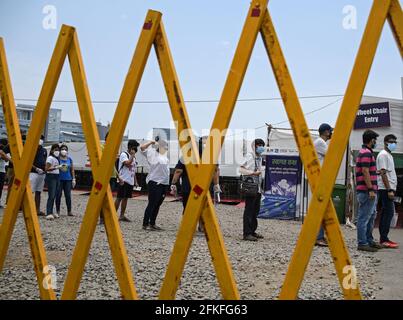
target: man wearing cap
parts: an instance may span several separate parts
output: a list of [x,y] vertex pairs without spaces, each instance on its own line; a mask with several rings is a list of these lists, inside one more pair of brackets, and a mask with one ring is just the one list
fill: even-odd
[[41,212],[40,211],[41,193],[43,190],[45,182],[46,172],[45,174],[46,160],[48,155],[46,150],[43,146],[44,141],[44,137],[42,134],[41,136],[31,171],[29,177],[32,189],[35,194],[35,200],[36,208],[38,215],[45,216],[45,213]]
[[[333,131],[333,129],[329,124],[325,123],[324,123],[322,124],[321,124],[318,131],[320,136],[314,141],[314,146],[318,155],[319,160],[321,165],[322,165],[326,154],[328,149],[328,145],[327,142],[331,139]],[[323,227],[322,226],[317,237],[316,245],[324,247],[328,246],[326,241]],[[310,193],[309,194],[309,198],[312,198],[312,192],[309,188]]]

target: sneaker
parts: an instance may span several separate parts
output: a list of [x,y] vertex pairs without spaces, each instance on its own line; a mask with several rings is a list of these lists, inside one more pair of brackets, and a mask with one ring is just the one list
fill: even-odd
[[346,225],[347,226],[354,230],[356,230],[356,227],[353,222],[349,221],[351,220],[347,218]]
[[125,216],[121,216],[119,219],[119,221],[126,222],[130,222],[132,221]]
[[317,246],[324,247],[328,247],[327,241],[324,239],[319,239],[321,240],[317,240],[315,244]]
[[142,228],[143,230],[147,230],[149,227],[149,225],[143,225]]
[[396,249],[398,248],[398,244],[390,242],[391,241],[385,241],[387,242],[382,242],[381,244],[383,248]]
[[376,242],[374,242],[370,244],[370,247],[378,249],[380,249],[384,248],[384,246]]
[[373,252],[377,252],[379,250],[375,248],[370,246],[371,245],[359,245],[358,248],[359,251]]
[[69,217],[74,217],[75,215],[71,212],[69,213],[68,214]]
[[264,236],[258,233],[255,233],[252,235],[258,239],[264,239]]
[[150,230],[155,231],[163,231],[163,229],[156,225],[150,225]]
[[38,214],[38,216],[45,216],[47,215],[43,212],[41,210]]
[[398,247],[398,243],[397,243],[393,241],[389,240],[388,242],[394,245],[397,245]]
[[247,241],[251,241],[255,242],[258,241],[258,238],[254,237],[256,236],[250,235],[246,235],[248,236],[244,236],[243,239],[243,240]]
[[58,219],[60,217],[60,213],[57,213],[53,214],[54,218]]
[[46,219],[49,220],[54,220],[55,219],[53,214],[50,214],[46,216]]

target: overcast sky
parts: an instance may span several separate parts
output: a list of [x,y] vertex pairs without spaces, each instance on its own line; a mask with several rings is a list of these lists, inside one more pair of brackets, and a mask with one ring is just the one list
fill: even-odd
[[[61,24],[68,24],[77,28],[92,100],[117,100],[119,96],[148,8],[161,11],[185,100],[219,100],[250,2],[246,0],[222,0],[218,1],[152,0],[78,1],[0,0],[0,35],[5,41],[14,92],[17,99],[37,99]],[[368,0],[307,0],[303,1],[287,0],[271,0],[269,6],[298,94],[302,96],[344,94],[372,2]],[[388,24],[386,24],[365,93],[369,95],[402,99],[402,61]],[[245,99],[280,97],[261,40],[259,36],[240,96]],[[238,102],[231,124],[231,128],[256,128],[267,123],[278,123],[287,119],[281,101],[261,101],[257,102]],[[127,127],[131,137],[144,138],[152,127],[169,127],[171,120],[168,104],[135,104]],[[162,82],[154,52],[152,51],[136,100],[166,100]],[[301,100],[305,113],[330,104],[326,110],[306,116],[311,128],[317,128],[321,122],[335,123],[340,103],[337,97]],[[187,103],[192,126],[199,132],[210,127],[218,103]],[[55,99],[66,100],[76,99],[67,62],[55,95]],[[116,104],[94,104],[96,119],[106,124],[113,116]],[[63,109],[62,118],[67,121],[80,121],[76,103],[55,103],[51,106]],[[357,29],[343,29],[343,7],[353,5],[357,11]],[[53,5],[57,12],[57,29],[45,29],[42,22],[48,15],[42,11],[46,5]],[[290,127],[287,121],[281,127]],[[265,135],[261,129],[257,134]]]

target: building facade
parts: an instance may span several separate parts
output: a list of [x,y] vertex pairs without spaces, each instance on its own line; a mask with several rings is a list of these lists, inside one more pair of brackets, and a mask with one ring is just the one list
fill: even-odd
[[[45,140],[51,142],[59,140],[59,136],[62,110],[58,109],[50,109],[49,116],[46,120],[44,132]],[[17,115],[19,120],[20,130],[26,133],[31,125],[35,106],[30,105],[18,104],[16,107]],[[7,134],[3,110],[3,106],[0,105],[0,136],[6,136]]]
[[[46,121],[43,133],[45,137],[45,142],[49,143],[66,142],[84,142],[85,139],[81,122],[74,122],[62,121],[62,110],[53,108],[49,110],[49,115]],[[27,132],[31,124],[35,107],[31,105],[18,104],[16,107],[21,131]],[[6,137],[7,133],[2,105],[0,105],[0,137]],[[109,126],[105,126],[98,122],[96,123],[101,141],[104,140],[105,136],[109,129]]]

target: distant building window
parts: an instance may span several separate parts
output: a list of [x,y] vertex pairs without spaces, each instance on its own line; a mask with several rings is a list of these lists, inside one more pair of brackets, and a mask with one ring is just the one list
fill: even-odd
[[23,120],[31,120],[31,112],[29,111],[20,111],[19,116],[20,114],[20,119]]

